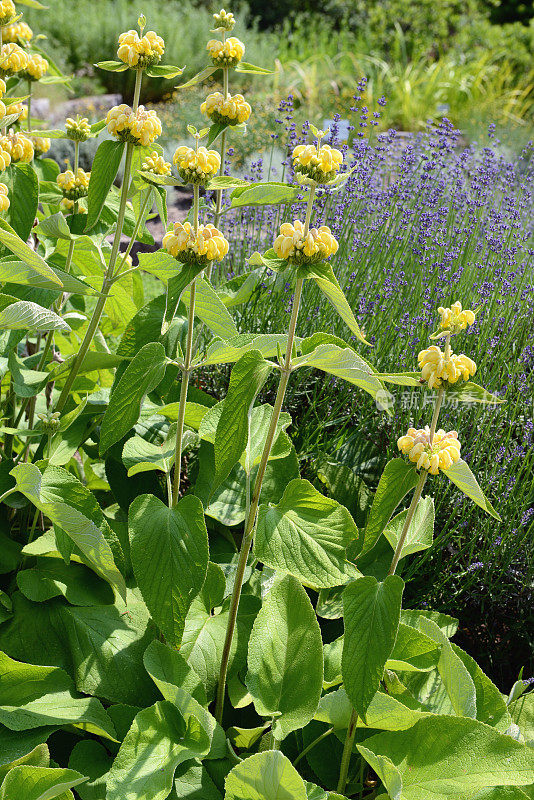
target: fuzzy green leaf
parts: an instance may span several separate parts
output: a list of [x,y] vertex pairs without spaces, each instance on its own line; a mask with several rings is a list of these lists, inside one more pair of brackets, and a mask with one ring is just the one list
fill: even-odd
[[302,779],[287,757],[279,751],[270,750],[248,757],[238,764],[229,772],[225,782],[225,800],[307,800],[306,788]]
[[55,313],[33,302],[20,300],[8,306],[0,311],[0,329],[21,330],[26,330],[34,332],[40,332],[54,330],[70,331],[70,327],[67,322]]
[[341,348],[334,343],[325,343],[320,345],[311,352],[294,359],[292,363],[293,367],[307,366],[319,369],[324,372],[334,375],[368,392],[372,397],[376,397],[378,392],[384,392],[384,388],[380,379],[363,358],[358,355],[355,351],[348,347]]
[[51,800],[55,798],[66,800],[73,795],[67,790],[86,781],[86,777],[76,771],[69,769],[40,767],[28,765],[21,765],[13,768],[7,775],[0,788],[0,800]]
[[118,171],[126,145],[122,142],[111,140],[105,140],[98,146],[92,165],[88,193],[88,210],[86,232],[94,227],[99,219],[105,203]]
[[62,283],[43,258],[24,242],[16,233],[6,221],[0,218],[0,243],[2,244],[36,272],[56,284],[58,288],[62,288]]
[[467,463],[462,458],[459,461],[447,469],[442,470],[452,483],[453,483],[466,495],[491,516],[499,521],[502,521],[499,515],[485,497],[475,477]]
[[185,83],[178,86],[175,88],[181,89],[188,88],[193,86],[201,82],[212,75],[218,68],[211,65],[195,75],[195,76]]
[[325,264],[311,268],[309,272],[309,277],[313,279],[321,291],[332,305],[342,319],[356,337],[364,344],[370,344],[365,338],[343,293],[330,265],[325,263]]
[[[412,521],[409,526],[400,557],[401,559],[411,554],[427,549],[432,546],[434,527],[434,503],[432,497],[426,497],[418,502]],[[407,509],[391,519],[384,531],[384,536],[395,551],[403,529],[407,514]]]
[[396,458],[389,461],[386,465],[380,479],[374,498],[363,537],[363,544],[359,556],[363,555],[372,549],[386,528],[395,509],[409,491],[417,486],[418,474],[411,464],[401,458]]

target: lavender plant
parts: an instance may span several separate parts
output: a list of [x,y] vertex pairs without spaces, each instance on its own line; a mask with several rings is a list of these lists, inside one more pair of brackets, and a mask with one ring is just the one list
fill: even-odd
[[[166,44],[145,22],[118,37],[118,61],[103,62],[102,69],[136,71],[134,103],[111,108],[104,123],[113,139],[100,143],[89,175],[78,166],[79,145],[104,127],[81,118],[40,136],[69,138],[75,142],[75,165],[61,174],[50,164],[36,162],[25,137],[10,142],[9,180],[2,196],[12,223],[0,222],[1,327],[4,421],[0,484],[0,743],[1,797],[159,800],[171,797],[247,800],[392,797],[396,800],[524,798],[534,782],[531,695],[520,681],[506,699],[470,657],[449,641],[458,623],[442,613],[402,609],[404,581],[396,572],[402,559],[429,546],[435,525],[433,499],[422,495],[428,478],[442,473],[497,523],[501,521],[460,453],[462,433],[437,428],[445,398],[493,404],[494,395],[471,380],[477,369],[472,357],[452,351],[452,338],[478,325],[475,311],[443,305],[434,344],[419,353],[419,371],[379,370],[340,336],[319,331],[301,336],[301,311],[307,296],[318,291],[359,345],[369,345],[332,268],[332,259],[347,243],[320,219],[332,193],[348,184],[358,165],[345,166],[345,152],[324,141],[329,133],[309,125],[310,138],[290,150],[295,181],[248,181],[220,173],[227,152],[224,138],[252,113],[243,95],[228,96],[228,71],[266,72],[242,61],[244,45],[226,34],[234,23],[230,13],[213,15],[222,39],[207,43],[215,67],[224,71],[224,94],[204,103],[213,125],[201,131],[189,128],[195,147],[180,145],[173,156],[178,178],[156,144],[162,126],[155,112],[140,105],[143,75],[175,77],[182,69],[160,63]],[[357,525],[347,507],[301,478],[285,400],[306,367],[347,382],[389,412],[392,386],[438,389],[429,427],[409,429],[396,443],[407,459],[392,458],[383,469],[365,524]],[[215,285],[213,265],[228,257],[232,248],[220,221],[235,208],[293,207],[302,213],[273,227],[260,226],[245,276]],[[275,332],[239,332],[231,312],[249,302],[266,269],[294,287],[288,323]],[[134,243],[152,241],[145,224],[154,207],[167,224],[165,186],[191,185],[194,199],[187,220],[170,222],[161,249],[130,259]],[[232,364],[225,398],[214,397],[198,386],[198,377]],[[166,291],[144,304],[141,270],[161,280]],[[344,636],[324,644],[320,618],[343,619]],[[278,378],[274,405],[256,402],[270,374]],[[225,512],[238,532],[235,539],[222,521]],[[121,189],[112,186],[124,157]],[[25,216],[11,211],[24,196]],[[395,515],[411,492],[410,506]]]

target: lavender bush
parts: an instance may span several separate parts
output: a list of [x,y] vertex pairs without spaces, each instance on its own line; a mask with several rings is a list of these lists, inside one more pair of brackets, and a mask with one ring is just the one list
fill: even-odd
[[[497,531],[493,521],[477,513],[466,516],[460,493],[443,486],[437,510],[440,533],[431,549],[407,572],[413,597],[452,611],[471,605],[475,619],[481,611],[487,616],[478,646],[485,650],[484,637],[501,639],[502,651],[493,654],[497,676],[503,678],[499,656],[507,661],[506,649],[511,638],[523,638],[525,659],[532,650],[524,627],[531,612],[534,519],[532,414],[534,349],[531,331],[534,301],[532,268],[533,260],[534,163],[530,145],[517,155],[507,153],[491,125],[484,141],[467,144],[447,119],[416,136],[391,131],[373,136],[378,116],[361,104],[365,85],[361,82],[351,110],[352,145],[343,147],[353,175],[339,192],[325,190],[318,200],[315,224],[327,223],[342,245],[332,260],[334,269],[368,339],[374,344],[373,361],[381,372],[414,369],[424,335],[430,329],[436,304],[448,305],[456,296],[468,299],[471,307],[483,306],[476,325],[473,357],[487,378],[487,387],[506,402],[498,406],[471,405],[464,430],[466,460],[474,465],[501,504],[504,522]],[[308,476],[364,516],[368,487],[373,486],[386,461],[394,455],[394,436],[422,417],[424,407],[433,403],[432,392],[397,391],[391,417],[378,414],[370,397],[356,406],[356,390],[345,382],[311,372],[288,392],[288,401],[297,431],[297,446]],[[291,207],[249,208],[227,214],[226,234],[231,243],[231,269],[226,266],[220,280],[246,274],[251,245],[262,233],[267,241],[282,220],[298,218],[302,204]],[[282,307],[288,316],[292,306],[291,287],[266,269],[251,300],[244,306],[239,329],[262,332],[280,330]],[[289,149],[306,139],[308,124],[296,129],[291,98],[281,104],[271,151],[251,164],[249,178],[292,179]],[[302,305],[302,335],[309,335],[316,325],[342,336],[342,325],[315,292],[309,292]],[[454,423],[454,402],[444,409],[444,424]],[[359,485],[359,509],[350,498],[354,485]],[[340,146],[334,124],[329,141]]]

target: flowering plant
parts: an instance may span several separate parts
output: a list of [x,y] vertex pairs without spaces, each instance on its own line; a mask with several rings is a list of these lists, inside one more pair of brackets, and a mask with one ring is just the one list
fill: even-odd
[[[321,142],[326,134],[310,127],[314,140],[290,152],[300,183],[250,182],[223,174],[227,137],[236,127],[216,117],[208,130],[187,129],[195,146],[179,145],[170,165],[157,141],[163,129],[155,112],[140,105],[143,74],[178,69],[158,63],[165,46],[140,17],[138,30],[119,35],[118,62],[105,62],[108,69],[135,69],[134,102],[113,107],[104,123],[67,119],[64,130],[32,131],[6,133],[0,141],[6,184],[0,185],[0,273],[5,287],[0,299],[3,393],[0,555],[0,793],[2,797],[150,800],[180,797],[237,800],[325,800],[352,797],[403,800],[480,800],[527,797],[522,788],[534,783],[531,698],[520,681],[506,699],[470,657],[450,641],[458,622],[440,613],[402,608],[404,559],[431,546],[434,528],[434,499],[423,491],[442,474],[499,524],[500,519],[461,453],[462,433],[437,427],[447,393],[463,402],[475,392],[485,404],[496,399],[470,380],[477,369],[471,357],[452,353],[451,337],[469,334],[477,314],[456,304],[439,308],[441,348],[434,344],[419,353],[419,372],[378,372],[367,340],[331,266],[343,238],[316,220],[321,193],[349,179],[343,152]],[[418,419],[397,442],[402,455],[386,463],[364,522],[358,526],[346,507],[301,477],[286,407],[288,385],[307,369],[338,378],[382,402],[393,386],[438,389],[430,419]],[[249,254],[249,266],[272,269],[294,287],[287,328],[267,335],[239,331],[232,312],[251,299],[246,280],[214,286],[211,268],[230,253],[226,211],[235,207],[293,205],[297,192],[304,205],[296,220],[259,232],[260,249],[269,237],[273,247]],[[300,337],[301,309],[309,289],[320,292],[358,344],[322,331]],[[74,165],[64,171],[36,155],[37,140],[60,137],[73,141]],[[168,221],[165,188],[187,183],[194,198],[186,220]],[[228,389],[222,400],[204,391],[199,380],[222,365],[232,365]],[[154,208],[167,228],[161,248],[131,257],[135,242],[155,245],[146,224]],[[113,138],[100,142],[89,173],[79,167],[79,148],[106,127]],[[223,41],[208,52],[242,53],[225,35],[235,23],[225,10],[213,16]],[[262,71],[223,55],[223,96],[228,101],[228,71]],[[162,282],[163,293],[144,303],[141,270]],[[274,405],[257,401],[269,377],[276,379]]]

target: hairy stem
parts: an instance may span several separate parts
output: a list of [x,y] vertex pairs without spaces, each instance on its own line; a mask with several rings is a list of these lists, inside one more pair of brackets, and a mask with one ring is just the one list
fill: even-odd
[[28,90],[27,109],[28,113],[27,120],[27,131],[29,132],[31,129],[31,114],[32,92],[32,82],[28,79]]
[[284,364],[282,370],[270,425],[254,485],[250,506],[246,520],[245,527],[234,584],[219,677],[215,714],[217,720],[221,723],[223,711],[228,664],[241,593],[248,556],[253,539],[257,512],[259,504],[262,486],[268,461],[275,437],[277,427],[291,371],[291,360],[297,320],[301,300],[303,285],[303,279],[298,279],[296,285]]
[[400,559],[405,540],[412,520],[423,490],[428,474],[427,469],[422,469],[421,473],[412,498],[398,543],[390,566],[389,575],[394,575]]
[[299,762],[318,744],[333,733],[334,727],[332,726],[325,731],[317,737],[301,751],[295,760],[292,765],[296,767]]
[[357,726],[358,714],[353,708],[351,715],[344,745],[341,763],[339,780],[337,787],[337,792],[343,794],[346,786],[351,755],[352,753]]

